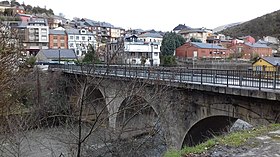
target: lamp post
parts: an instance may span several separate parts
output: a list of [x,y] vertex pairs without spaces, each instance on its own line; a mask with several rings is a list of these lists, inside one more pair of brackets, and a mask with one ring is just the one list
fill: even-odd
[[59,54],[58,55],[58,63],[60,66],[60,46],[58,49]]

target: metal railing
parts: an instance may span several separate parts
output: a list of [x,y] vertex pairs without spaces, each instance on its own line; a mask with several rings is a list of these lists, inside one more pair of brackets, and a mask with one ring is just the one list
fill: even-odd
[[73,65],[51,65],[50,68],[52,70],[59,69],[65,72],[80,74],[88,74],[104,76],[109,76],[131,78],[136,78],[154,80],[159,80],[171,82],[188,83],[200,84],[209,85],[215,86],[220,85],[228,87],[249,88],[253,88],[257,90],[267,89],[280,90],[280,71],[269,71],[235,70],[228,70],[206,69],[198,69],[176,68],[149,67],[136,67],[120,65],[111,66],[103,65],[85,65],[81,66]]

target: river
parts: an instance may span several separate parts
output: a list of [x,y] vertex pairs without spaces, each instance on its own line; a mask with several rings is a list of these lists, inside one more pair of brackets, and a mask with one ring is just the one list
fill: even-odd
[[[70,157],[75,156],[76,152],[77,145],[73,143],[77,140],[78,134],[78,125],[74,125],[70,127],[56,127],[31,130],[24,132],[12,134],[2,135],[1,134],[0,156],[11,157],[17,156],[24,157]],[[130,157],[161,157],[166,150],[166,147],[164,139],[161,131],[151,134],[144,134],[140,136],[136,136],[132,138],[123,139],[115,138],[116,134],[112,133],[109,129],[103,127],[103,128],[94,131],[94,133],[87,139],[83,145],[82,156],[89,157],[109,157],[118,156],[122,157],[126,156]],[[82,132],[84,137],[89,130],[89,128],[85,127]]]

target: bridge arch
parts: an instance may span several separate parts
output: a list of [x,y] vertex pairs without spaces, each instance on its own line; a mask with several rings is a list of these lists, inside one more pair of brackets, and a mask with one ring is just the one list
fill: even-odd
[[232,117],[223,115],[219,115],[215,116],[212,116],[204,118],[198,121],[194,124],[191,127],[186,133],[184,136],[181,146],[182,149],[185,146],[194,146],[205,141],[206,140],[215,136],[217,136],[229,131],[229,130],[233,124],[237,121],[237,118]]
[[106,126],[107,127],[109,123],[109,112],[106,104],[106,100],[104,96],[103,91],[96,86],[94,85],[87,87],[85,92],[86,92],[84,100],[84,105],[83,114],[84,118],[82,118],[88,121],[93,121],[97,120],[99,122],[97,123],[102,123],[102,126]]
[[143,97],[138,95],[133,95],[125,98],[120,105],[118,109],[116,120],[116,129],[122,132],[130,132],[130,135],[137,134],[146,133],[152,131],[159,122],[158,119],[158,115],[156,111],[153,106],[153,105],[149,104],[149,101]]

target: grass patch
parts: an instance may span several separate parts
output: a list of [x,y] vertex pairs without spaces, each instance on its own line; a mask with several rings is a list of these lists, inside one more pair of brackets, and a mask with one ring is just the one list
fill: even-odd
[[216,145],[216,139],[209,139],[209,140],[194,147],[186,147],[181,150],[177,151],[179,150],[172,150],[167,152],[164,156],[167,157],[180,157],[184,154],[191,154],[189,153],[195,154],[199,154],[204,152],[209,149],[215,145]]
[[246,144],[247,140],[267,133],[271,131],[274,131],[280,129],[280,124],[269,124],[271,125],[258,127],[251,130],[241,131],[231,133],[227,135],[216,137],[198,145],[194,147],[186,147],[181,150],[172,150],[167,152],[164,156],[167,157],[181,157],[185,154],[200,154],[205,152],[216,145],[226,145],[234,147],[238,147],[243,145]]

